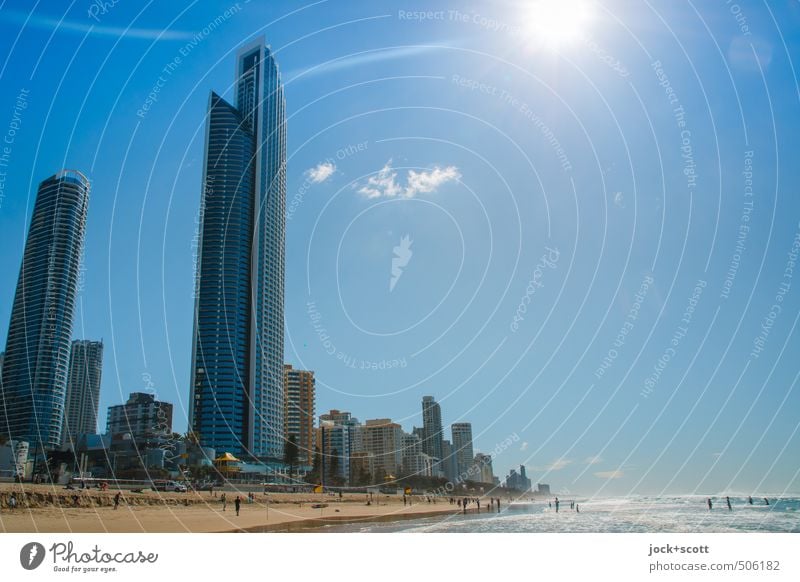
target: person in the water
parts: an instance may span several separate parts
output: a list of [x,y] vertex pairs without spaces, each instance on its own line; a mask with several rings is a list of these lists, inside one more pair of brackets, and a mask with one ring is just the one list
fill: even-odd
[[713,506],[712,502],[710,498],[707,498],[707,506],[709,511],[711,511],[713,507]]

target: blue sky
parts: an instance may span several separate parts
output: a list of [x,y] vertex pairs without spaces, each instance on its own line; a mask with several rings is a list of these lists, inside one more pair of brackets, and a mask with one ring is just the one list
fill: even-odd
[[286,86],[288,122],[286,361],[317,372],[317,413],[340,407],[362,419],[390,417],[408,429],[421,423],[421,397],[431,393],[441,402],[445,423],[472,421],[476,451],[494,452],[496,475],[525,462],[530,476],[563,491],[605,494],[650,493],[799,492],[800,455],[797,321],[800,316],[800,271],[792,263],[800,222],[797,194],[800,91],[796,79],[800,6],[797,1],[723,3],[586,1],[565,21],[523,2],[443,2],[433,13],[424,2],[196,3],[72,3],[67,11],[50,3],[4,2],[0,8],[0,131],[11,140],[0,208],[0,321],[7,322],[37,183],[63,167],[82,169],[92,181],[83,286],[74,337],[104,339],[106,347],[100,415],[151,379],[160,398],[176,403],[175,429],[184,431],[189,383],[194,238],[201,190],[202,141],[209,90],[231,97],[235,50],[259,34],[275,49]]

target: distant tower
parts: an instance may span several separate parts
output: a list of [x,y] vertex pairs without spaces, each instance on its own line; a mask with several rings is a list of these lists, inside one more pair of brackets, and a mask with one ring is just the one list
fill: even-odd
[[284,92],[274,55],[261,38],[238,52],[236,67],[235,107],[211,92],[207,121],[199,251],[196,283],[189,425],[204,445],[243,457],[279,461],[284,453],[283,343],[284,339],[284,274],[286,159],[286,133]]
[[95,433],[97,429],[97,421],[102,370],[103,352],[103,341],[77,340],[72,343],[66,398],[64,424],[62,432],[62,443],[73,448],[80,434]]
[[84,240],[90,187],[88,179],[78,171],[63,170],[40,183],[32,215],[13,303],[2,373],[3,384],[0,393],[0,433],[17,440],[28,441],[32,454],[39,455],[44,450],[60,447],[71,346],[71,337],[81,254]]
[[433,396],[424,396],[422,402],[422,411],[424,436],[422,446],[424,453],[441,461],[443,458],[443,431],[441,411],[441,407],[435,400]]
[[465,475],[469,472],[474,459],[472,437],[472,430],[471,423],[453,423],[452,428],[452,442],[457,465],[457,479],[462,480],[466,479]]
[[284,410],[284,442],[288,441],[291,436],[295,437],[298,450],[298,459],[301,465],[313,465],[314,447],[315,391],[315,383],[314,372],[295,369],[287,363],[284,367],[284,397],[285,401]]

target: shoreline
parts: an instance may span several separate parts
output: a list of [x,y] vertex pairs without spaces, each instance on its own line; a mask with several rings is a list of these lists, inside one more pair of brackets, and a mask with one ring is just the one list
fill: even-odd
[[[114,508],[115,490],[68,490],[47,485],[0,485],[0,533],[250,533],[324,531],[327,526],[363,523],[377,523],[428,518],[440,515],[444,518],[464,512],[440,498],[434,505],[417,496],[410,497],[412,504],[404,505],[402,496],[376,495],[368,505],[364,494],[346,494],[341,498],[328,494],[272,493],[268,495],[258,494],[249,502],[246,492],[225,490],[213,495],[206,492],[170,493],[146,491],[138,493],[122,490],[119,508]],[[18,500],[16,509],[9,508],[8,500],[13,490]],[[234,500],[238,494],[242,499],[240,515],[236,516]],[[220,495],[224,492],[228,503],[223,505]],[[471,507],[466,513],[475,513],[477,508]],[[481,512],[488,513],[482,500]]]
[[[218,533],[295,533],[299,532],[314,533],[325,533],[324,528],[330,526],[337,526],[363,523],[365,525],[377,523],[388,523],[404,521],[410,521],[440,516],[445,517],[460,515],[465,515],[462,510],[440,511],[430,510],[431,511],[408,513],[394,513],[378,514],[355,517],[346,515],[321,518],[311,518],[243,529],[241,528]],[[467,514],[476,514],[477,510],[468,510]]]

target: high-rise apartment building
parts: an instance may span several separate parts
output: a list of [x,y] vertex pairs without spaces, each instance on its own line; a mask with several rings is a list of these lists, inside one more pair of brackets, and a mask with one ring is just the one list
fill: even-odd
[[451,428],[452,432],[452,442],[457,468],[457,480],[464,480],[466,475],[472,465],[474,459],[472,437],[472,430],[471,423],[462,422],[464,423],[453,423]]
[[436,402],[432,396],[424,396],[422,402],[422,407],[424,438],[422,444],[424,453],[439,460],[443,459],[442,441],[443,443],[443,430],[441,410],[440,405]]
[[97,429],[97,421],[102,370],[103,352],[103,341],[75,340],[72,345],[67,386],[64,422],[62,433],[63,444],[73,448],[81,434],[95,433]]
[[296,369],[287,363],[284,367],[284,437],[287,442],[293,436],[298,449],[298,462],[302,465],[311,466],[313,462],[315,441],[314,432],[315,404],[315,383],[314,372]]
[[285,202],[286,176],[286,118],[283,86],[273,53],[261,39],[240,49],[236,59],[236,105],[231,105],[212,91],[209,99],[196,283],[193,346],[191,373],[190,428],[199,435],[202,444],[246,458],[280,461],[284,452],[284,407],[283,384]]
[[397,477],[402,467],[402,438],[403,432],[401,426],[388,419],[367,420],[363,428],[363,441],[366,452],[372,454],[374,469],[374,478],[380,478]]
[[85,232],[90,187],[88,179],[78,171],[63,170],[40,183],[32,215],[12,308],[3,367],[0,394],[0,434],[29,443],[31,454],[38,456],[44,450],[57,448],[61,445],[68,372],[71,349],[71,337],[80,264]]
[[108,408],[106,432],[112,436],[129,433],[135,441],[146,439],[152,437],[167,436],[172,433],[172,425],[173,407],[171,403],[158,401],[152,393],[131,393],[125,404],[112,406]]

